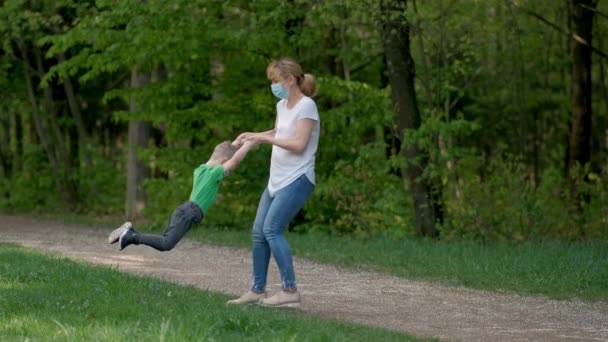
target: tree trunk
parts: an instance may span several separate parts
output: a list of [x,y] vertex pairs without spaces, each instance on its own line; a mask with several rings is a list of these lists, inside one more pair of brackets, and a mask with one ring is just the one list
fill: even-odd
[[340,12],[339,16],[340,16],[339,22],[340,42],[340,59],[342,64],[343,76],[344,80],[349,81],[351,80],[351,75],[350,68],[347,62],[346,57],[348,51],[348,46],[346,32],[347,27],[346,26],[346,21],[348,17],[347,7],[343,4],[341,4],[339,12]]
[[[143,186],[143,181],[148,175],[149,171],[144,162],[137,157],[137,149],[146,147],[149,139],[151,126],[150,122],[132,120],[129,121],[128,142],[127,188],[126,195],[126,218],[129,220],[134,218],[145,208],[146,202],[145,192]],[[137,69],[133,68],[131,75],[131,88],[141,88],[150,82],[150,75],[138,73]],[[133,112],[137,111],[139,107],[134,96],[132,96],[130,102],[130,111]]]
[[[570,133],[572,129],[572,120],[568,120],[568,130],[564,137],[566,144],[565,158],[563,163],[564,171],[564,176],[567,180],[569,173],[570,149]],[[570,98],[572,97],[572,82],[567,82],[568,78],[568,73],[572,74],[573,66],[572,55],[568,60],[568,68],[563,68],[562,79],[562,84],[566,87],[565,90]],[[568,32],[573,32],[573,22],[572,5],[570,0],[564,2],[565,4],[566,20]],[[563,51],[564,55],[569,53],[572,54],[572,44],[570,34],[564,36],[563,44],[564,42]]]
[[12,160],[11,156],[10,141],[10,128],[12,124],[10,120],[11,118],[7,111],[0,105],[0,177],[1,179],[9,177],[11,168],[10,163]]
[[427,104],[429,108],[433,106],[433,99],[432,92],[430,87],[431,83],[431,78],[428,58],[425,52],[425,50],[422,32],[422,27],[420,17],[418,13],[417,7],[416,0],[413,0],[412,3],[414,14],[416,19],[415,22],[415,29],[418,47],[420,55],[420,59],[422,63],[423,67],[423,88],[425,92]]
[[592,41],[592,21],[594,12],[588,8],[594,4],[591,0],[572,0],[572,18],[574,27],[574,31],[577,38],[573,43],[572,48],[572,56],[573,60],[571,78],[572,126],[569,141],[570,142],[568,164],[567,172],[577,163],[583,166],[590,161],[591,115],[591,51],[589,47]]
[[569,139],[569,150],[566,170],[567,175],[576,164],[583,166],[590,162],[591,133],[592,112],[591,103],[592,82],[591,77],[591,51],[590,46],[592,42],[592,22],[594,13],[592,9],[595,7],[595,2],[591,0],[571,0],[572,8],[571,7],[575,38],[572,47],[571,94],[572,116],[571,129]]
[[[604,59],[599,61],[600,65],[599,71],[600,73],[599,85],[601,92],[601,96],[604,100],[603,99],[604,109],[604,113],[608,113],[608,87],[606,86],[607,76],[605,69]],[[604,146],[603,151],[608,152],[608,129],[606,129],[605,134]],[[605,170],[608,174],[608,153],[605,153],[606,159],[605,161],[600,161],[600,163],[605,162]],[[598,41],[599,48],[602,49],[603,47],[603,40],[600,34]]]
[[[78,154],[84,159],[84,168],[83,177],[89,179],[90,188],[86,190],[94,196],[97,194],[97,187],[95,183],[94,170],[92,158],[92,147],[90,144],[90,139],[86,129],[80,108],[77,101],[72,82],[68,75],[63,81],[64,88],[68,102],[69,108],[75,123],[78,139],[77,147],[82,151]],[[59,62],[62,63],[65,61],[65,56],[62,52],[59,56]]]
[[26,135],[22,132],[24,131],[22,121],[22,115],[17,114],[15,111],[11,110],[9,114],[10,118],[10,122],[9,135],[10,139],[9,143],[12,157],[10,174],[15,174],[21,171],[22,149],[23,144],[24,146]]
[[[397,125],[399,133],[403,136],[404,132],[409,129],[417,129],[420,125],[420,116],[417,105],[414,85],[415,67],[410,51],[409,24],[405,16],[407,0],[395,0],[393,1],[382,1],[381,8],[381,26],[383,45],[388,69],[394,107],[397,115]],[[434,207],[431,199],[430,188],[422,177],[424,168],[428,157],[423,155],[421,150],[414,144],[408,144],[402,148],[401,153],[408,160],[408,164],[404,169],[403,175],[409,183],[414,202],[416,229],[418,235],[425,236],[437,236],[438,232],[435,226],[435,218]]]
[[[75,123],[78,135],[79,144],[83,151],[87,171],[92,171],[92,164],[91,153],[89,143],[89,138],[79,105],[75,94],[72,82],[69,76],[63,80],[64,88],[68,102],[69,107]],[[62,63],[65,61],[65,56],[62,52],[58,57],[59,62]]]

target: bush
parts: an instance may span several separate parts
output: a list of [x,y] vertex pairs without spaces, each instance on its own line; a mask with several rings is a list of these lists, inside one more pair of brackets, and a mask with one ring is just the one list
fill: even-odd
[[[311,222],[310,227],[315,230],[327,231],[339,235],[354,235],[360,237],[382,234],[394,237],[401,237],[413,234],[413,212],[411,202],[411,198],[405,190],[401,179],[396,175],[389,173],[389,164],[384,155],[386,145],[378,142],[361,147],[359,154],[354,162],[337,161],[333,171],[328,178],[319,181],[312,198],[306,208],[306,217]],[[302,226],[300,230],[306,229]]]
[[0,183],[0,193],[6,193],[7,195],[0,204],[0,208],[4,210],[29,211],[54,211],[58,209],[60,203],[53,174],[46,158],[46,155],[41,145],[24,144],[23,149],[23,166],[22,171],[12,174],[10,178]]
[[573,240],[580,238],[595,239],[608,239],[606,228],[606,210],[602,204],[607,197],[607,192],[596,184],[589,184],[587,190],[592,200],[579,211],[571,205],[572,201],[559,171],[552,169],[546,171],[537,187],[529,180],[527,168],[519,162],[507,159],[496,159],[489,168],[489,173],[483,181],[479,176],[462,177],[458,185],[461,189],[459,198],[450,191],[446,201],[449,219],[441,230],[442,237],[448,239],[472,239],[484,241],[500,241],[504,240],[515,241],[548,239]]

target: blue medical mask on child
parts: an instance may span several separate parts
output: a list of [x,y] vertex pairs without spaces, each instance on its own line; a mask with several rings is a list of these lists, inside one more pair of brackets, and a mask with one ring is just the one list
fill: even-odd
[[275,96],[280,99],[286,99],[288,96],[288,91],[283,87],[281,83],[272,83],[271,86],[271,90],[274,96]]

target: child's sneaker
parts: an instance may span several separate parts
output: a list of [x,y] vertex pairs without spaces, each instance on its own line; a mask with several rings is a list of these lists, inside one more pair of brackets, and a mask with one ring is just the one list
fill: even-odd
[[264,306],[279,307],[299,308],[301,303],[301,298],[299,293],[297,290],[293,292],[288,292],[281,290],[269,298],[261,299],[260,304]]
[[135,230],[131,227],[122,232],[119,238],[120,251],[121,250],[122,250],[126,247],[134,242]]
[[253,292],[251,290],[244,294],[240,297],[236,299],[228,301],[227,304],[250,304],[259,303],[262,299],[266,298],[266,292],[259,293]]
[[125,231],[131,228],[132,226],[131,222],[125,222],[125,223],[110,233],[108,240],[109,243],[112,244],[116,243],[119,239],[121,234]]

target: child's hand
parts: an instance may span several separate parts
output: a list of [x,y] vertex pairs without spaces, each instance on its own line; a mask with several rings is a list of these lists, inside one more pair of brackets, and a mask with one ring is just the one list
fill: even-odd
[[255,143],[251,140],[247,140],[243,142],[242,141],[241,147],[249,149],[253,148],[255,145]]
[[251,137],[252,136],[256,135],[256,133],[249,132],[245,132],[240,134],[239,135],[235,140],[235,142],[239,142],[240,144]]
[[238,148],[242,146],[243,144],[243,140],[241,140],[237,138],[237,139],[234,140],[231,144],[236,147]]
[[246,140],[240,140],[238,139],[233,142],[233,145],[237,146],[236,144],[240,145],[239,149],[236,152],[229,160],[223,163],[224,169],[225,174],[227,174],[238,166],[243,158],[244,158],[251,148],[255,146],[253,142]]

